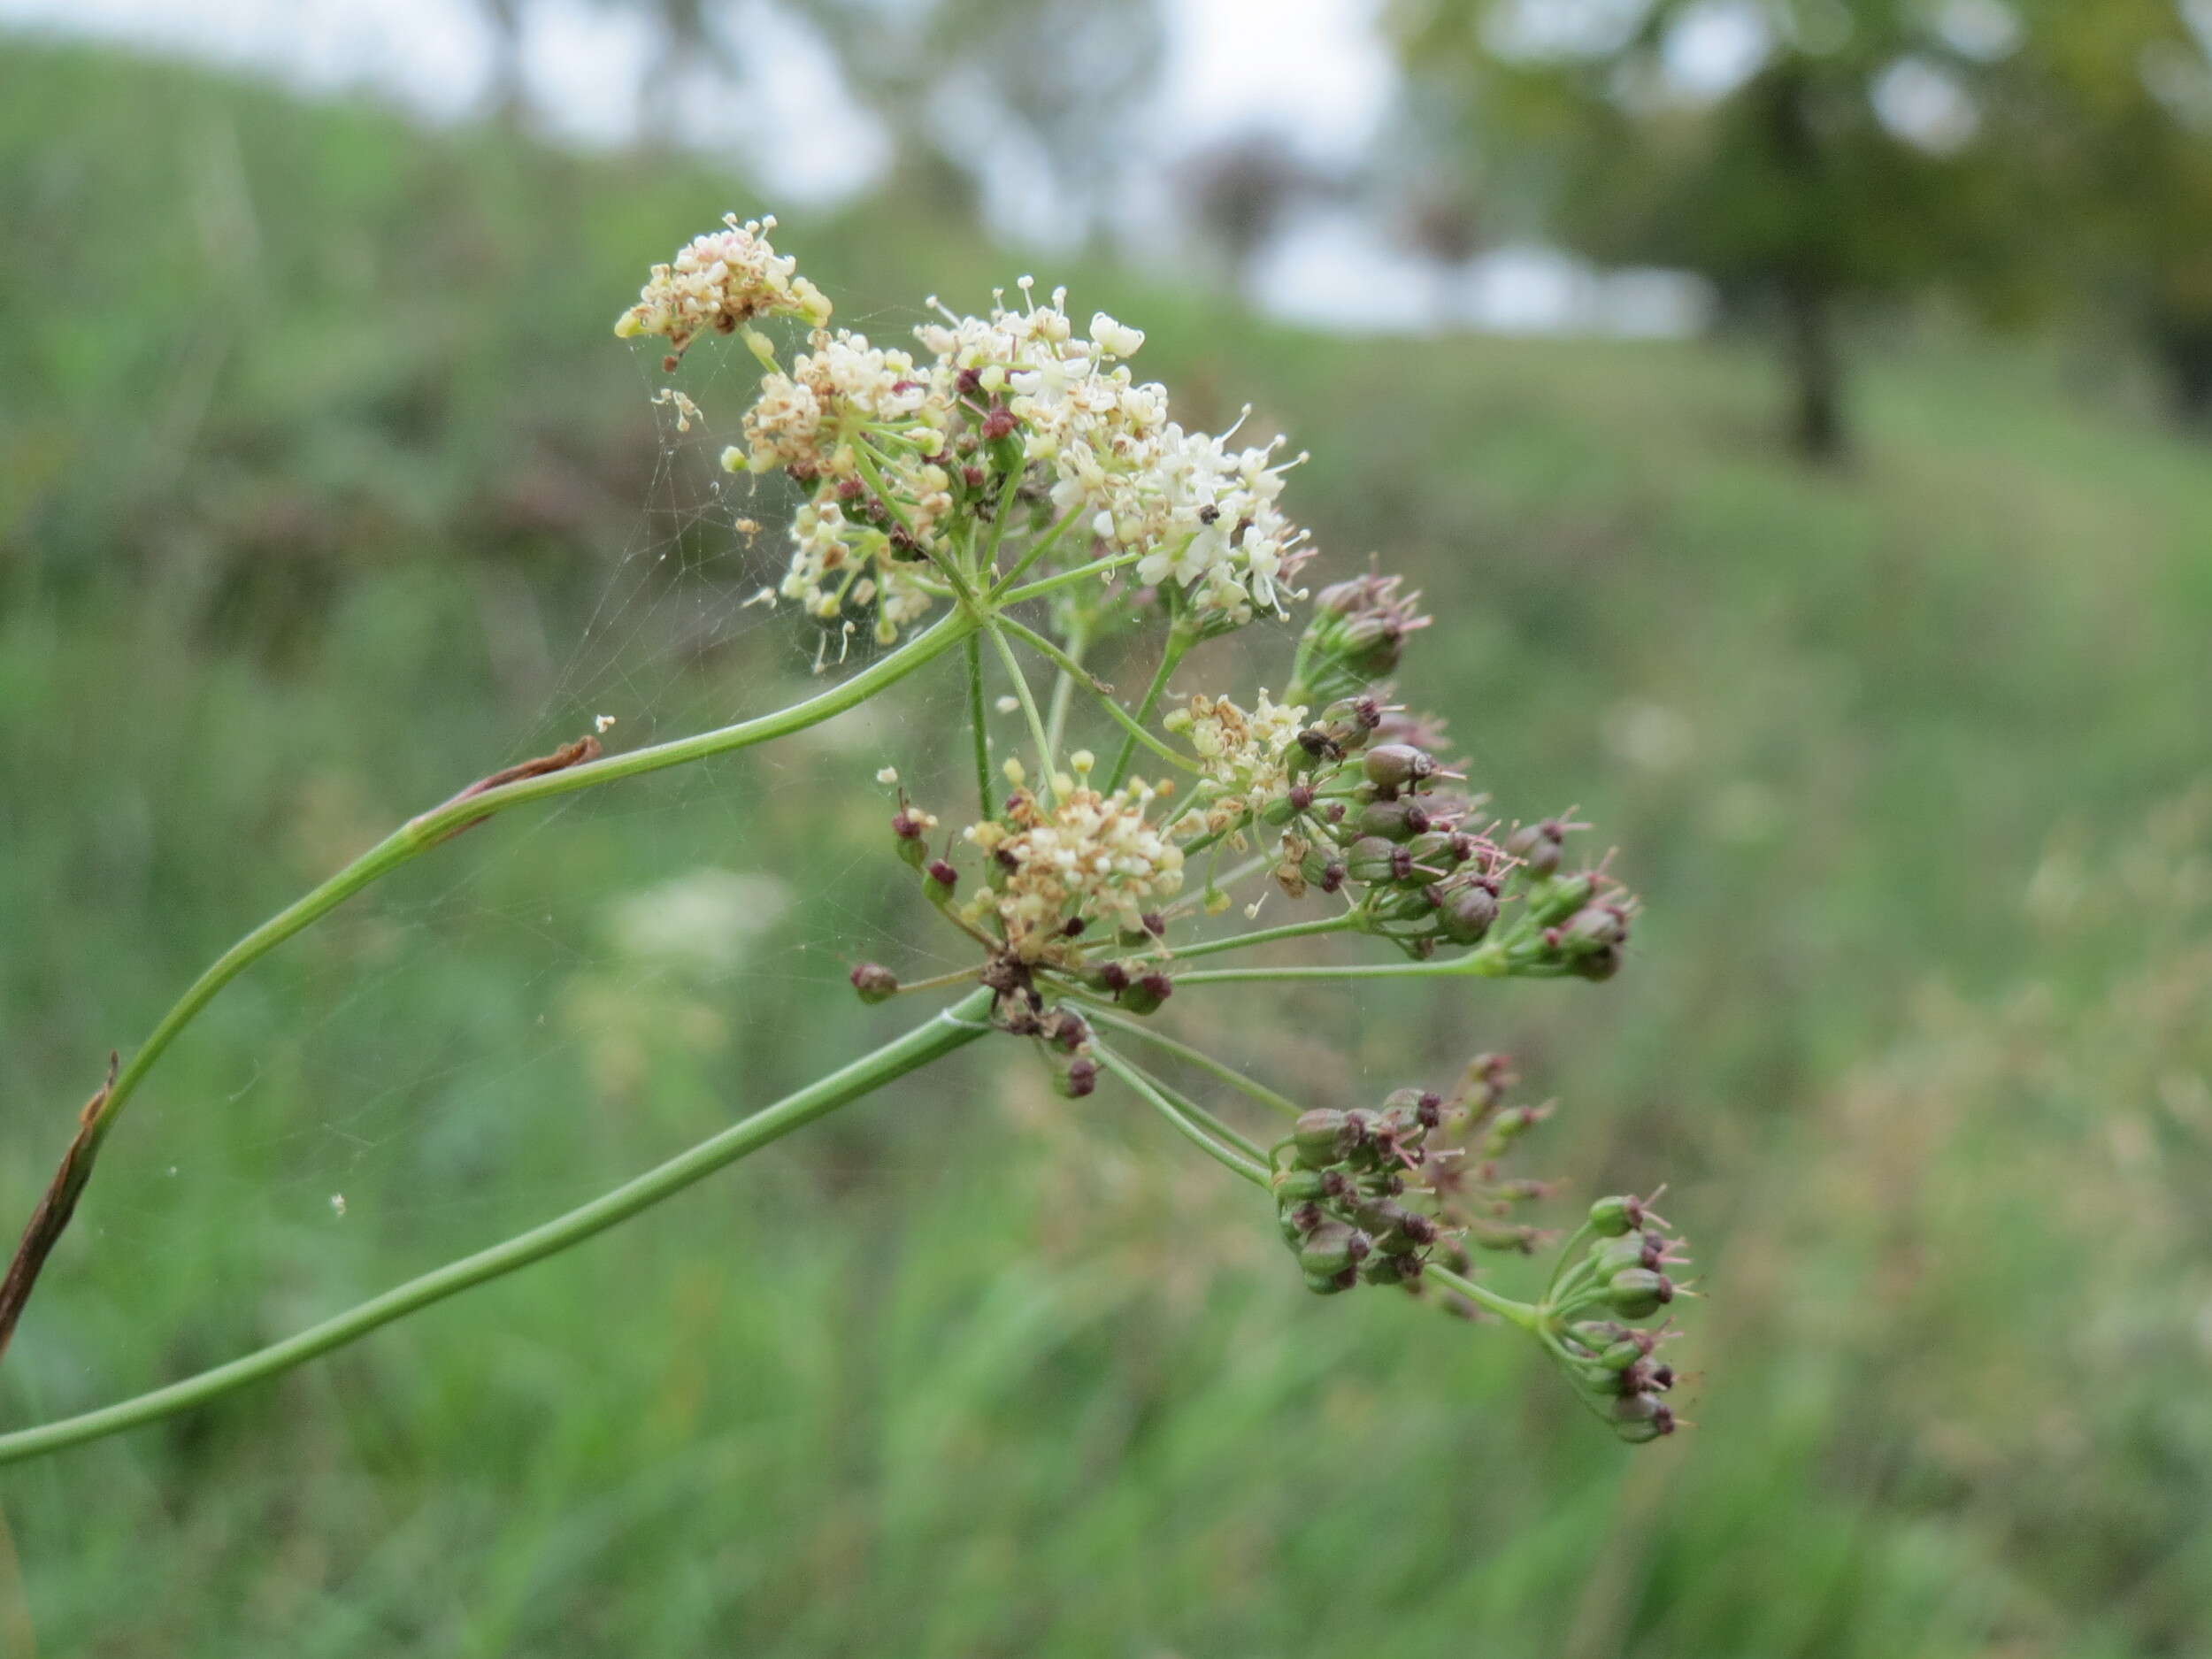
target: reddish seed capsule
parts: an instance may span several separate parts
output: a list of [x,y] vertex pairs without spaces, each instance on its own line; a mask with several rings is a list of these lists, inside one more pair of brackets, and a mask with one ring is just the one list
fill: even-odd
[[863,963],[854,967],[848,977],[864,1002],[871,1004],[879,1003],[895,995],[900,988],[897,978],[888,970],[873,963]]

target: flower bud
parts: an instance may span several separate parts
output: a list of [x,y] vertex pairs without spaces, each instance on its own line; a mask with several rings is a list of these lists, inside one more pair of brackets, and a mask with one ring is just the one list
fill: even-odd
[[1540,823],[1521,826],[1509,834],[1504,843],[1506,850],[1521,860],[1533,875],[1548,876],[1558,869],[1563,852],[1563,826],[1555,819],[1548,819]]
[[1362,809],[1356,827],[1362,837],[1380,837],[1394,842],[1408,841],[1429,827],[1430,821],[1426,811],[1414,801],[1399,799],[1372,801]]
[[926,891],[933,900],[941,902],[949,896],[957,886],[958,872],[949,861],[941,858],[930,862],[926,867]]
[[849,979],[863,1002],[871,1004],[879,1003],[896,995],[900,987],[899,980],[889,970],[873,963],[863,963],[850,970]]
[[919,869],[927,859],[926,842],[928,822],[908,808],[902,806],[890,820],[898,856],[911,866]]
[[1308,1271],[1304,1276],[1304,1282],[1308,1289],[1317,1294],[1332,1295],[1350,1288],[1357,1282],[1357,1271],[1348,1267],[1339,1273],[1325,1274]]
[[1293,1140],[1298,1162],[1307,1169],[1322,1170],[1339,1163],[1359,1143],[1347,1114],[1333,1109],[1313,1109],[1302,1113],[1293,1128]]
[[1391,1285],[1408,1284],[1417,1280],[1420,1274],[1420,1263],[1417,1258],[1403,1254],[1375,1254],[1363,1263],[1358,1275],[1363,1282],[1373,1285]]
[[1405,844],[1408,854],[1416,864],[1448,873],[1464,859],[1458,850],[1458,843],[1463,839],[1448,831],[1432,828],[1416,834]]
[[1054,1081],[1056,1091],[1065,1098],[1075,1099],[1086,1097],[1094,1091],[1099,1071],[1096,1062],[1087,1056],[1079,1056],[1071,1061],[1066,1069],[1054,1072]]
[[1309,1274],[1337,1274],[1361,1263],[1372,1253],[1372,1242],[1368,1234],[1340,1222],[1325,1221],[1308,1236],[1299,1256],[1302,1268]]
[[1368,884],[1387,882],[1396,879],[1399,849],[1390,841],[1377,836],[1364,835],[1352,842],[1348,849],[1343,863],[1350,879]]
[[1455,943],[1471,946],[1480,942],[1487,934],[1497,918],[1499,908],[1497,897],[1478,881],[1449,888],[1439,908],[1439,923],[1445,935]]
[[1156,970],[1147,972],[1137,979],[1122,992],[1118,1000],[1122,1008],[1133,1014],[1143,1016],[1156,1011],[1171,995],[1172,986],[1168,976]]
[[1672,1433],[1676,1425],[1672,1411],[1664,1402],[1647,1394],[1623,1396],[1616,1404],[1614,1410],[1616,1432],[1620,1438],[1632,1443],[1643,1443]]
[[1532,1254],[1540,1235],[1539,1230],[1530,1225],[1505,1224],[1482,1217],[1471,1217],[1464,1224],[1465,1237],[1469,1243],[1484,1249],[1515,1252],[1525,1255]]
[[1598,1356],[1598,1362],[1609,1371],[1617,1373],[1624,1373],[1640,1363],[1646,1356],[1648,1348],[1648,1340],[1640,1341],[1632,1336],[1624,1337],[1608,1344]]
[[1271,1178],[1271,1186],[1279,1200],[1287,1202],[1315,1201],[1329,1194],[1328,1178],[1319,1169],[1294,1168],[1279,1171]]
[[1529,912],[1537,926],[1548,928],[1558,925],[1588,903],[1595,890],[1595,879],[1586,872],[1551,879],[1532,889],[1528,895]]
[[1307,883],[1325,893],[1333,893],[1340,887],[1347,873],[1345,865],[1337,858],[1319,849],[1312,849],[1306,853],[1300,864],[1300,873]]
[[1575,912],[1559,929],[1561,948],[1571,955],[1591,954],[1620,944],[1627,936],[1626,919],[1617,907],[1593,903]]
[[1088,972],[1085,976],[1086,981],[1093,989],[1102,990],[1118,997],[1131,984],[1131,976],[1126,966],[1119,961],[1109,961]]
[[1586,953],[1571,958],[1568,965],[1571,972],[1577,976],[1595,982],[1601,982],[1613,977],[1618,972],[1624,958],[1618,946],[1609,946],[1598,950]]
[[1663,1274],[1640,1267],[1629,1267],[1614,1273],[1607,1282],[1604,1294],[1607,1302],[1617,1312],[1629,1318],[1647,1317],[1672,1299],[1676,1290],[1671,1280]]
[[1340,747],[1351,749],[1362,747],[1383,720],[1381,706],[1373,696],[1361,695],[1339,699],[1330,703],[1323,711],[1319,725],[1335,737]]
[[1424,780],[1436,772],[1436,761],[1425,751],[1404,743],[1385,743],[1367,749],[1362,764],[1368,781],[1382,790],[1394,791]]
[[1617,1237],[1641,1227],[1646,1213],[1642,1201],[1632,1195],[1609,1195],[1595,1201],[1591,1206],[1588,1219],[1592,1230],[1604,1236]]

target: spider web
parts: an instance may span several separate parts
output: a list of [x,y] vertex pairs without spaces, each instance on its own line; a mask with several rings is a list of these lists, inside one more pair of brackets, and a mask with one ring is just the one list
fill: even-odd
[[[975,786],[964,678],[953,656],[864,705],[791,739],[505,813],[359,895],[227,988],[152,1075],[105,1154],[87,1217],[93,1279],[118,1261],[161,1261],[185,1232],[220,1236],[206,1282],[171,1289],[161,1319],[235,1314],[242,1284],[285,1299],[256,1334],[262,1340],[561,1211],[818,1076],[928,1011],[922,998],[863,1010],[846,981],[851,964],[880,959],[907,979],[972,965],[973,950],[929,910],[892,848],[885,767],[951,828],[970,817]],[[792,608],[759,603],[784,570],[792,486],[719,470],[757,373],[741,346],[711,340],[693,352],[674,380],[705,413],[681,431],[676,406],[656,406],[661,444],[634,535],[564,643],[547,691],[481,772],[544,753],[608,720],[602,741],[615,754],[777,710],[854,672],[877,651],[865,629],[826,629]],[[957,1155],[879,1112],[865,1129],[807,1136],[809,1166],[947,1171]],[[1288,664],[1291,641],[1281,625],[1262,623],[1246,642],[1208,649]],[[999,752],[1028,749],[1020,714],[995,706],[989,717]],[[652,349],[639,350],[640,396],[669,384]],[[1125,664],[1141,684],[1157,641],[1138,641]],[[914,312],[865,319],[872,331],[902,334]],[[173,1370],[155,1349],[142,1356],[148,1382]]]

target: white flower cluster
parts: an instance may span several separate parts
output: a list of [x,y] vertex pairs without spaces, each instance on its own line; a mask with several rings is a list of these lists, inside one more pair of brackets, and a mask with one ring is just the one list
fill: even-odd
[[1103,552],[1140,553],[1134,572],[1140,582],[1179,584],[1201,610],[1233,625],[1249,620],[1256,607],[1280,611],[1279,588],[1310,555],[1304,532],[1292,528],[1277,506],[1286,465],[1274,460],[1281,442],[1232,450],[1228,438],[1187,430],[1171,419],[1165,388],[1135,380],[1125,361],[1142,347],[1144,334],[1101,311],[1092,316],[1088,339],[1075,334],[1062,288],[1040,305],[1025,279],[1023,309],[1010,310],[1001,291],[987,318],[946,316],[946,323],[923,325],[916,334],[943,370],[970,373],[983,394],[1005,400],[1023,442],[1025,461],[1048,472],[1055,511],[1086,525]]
[[772,217],[740,223],[733,214],[725,216],[724,229],[698,236],[680,250],[672,264],[655,265],[636,303],[617,319],[615,333],[625,339],[648,334],[666,336],[677,356],[705,331],[730,333],[758,316],[787,316],[820,326],[831,316],[831,303],[812,282],[795,274],[795,259],[777,254],[764,234],[777,223]]
[[1136,930],[1144,913],[1180,889],[1184,853],[1167,832],[1146,820],[1156,790],[1133,780],[1109,796],[1086,786],[1068,790],[1048,808],[1027,792],[1018,792],[1007,803],[1002,818],[972,825],[964,837],[995,862],[995,885],[983,886],[970,902],[972,916],[996,912],[1010,951],[1025,963],[1058,964],[1068,959],[1075,946],[1064,930],[1070,917]]
[[[818,327],[789,371],[771,371],[744,422],[745,446],[724,452],[728,470],[786,471],[812,490],[794,524],[794,556],[780,593],[828,619],[849,604],[877,609],[879,637],[887,641],[928,609],[932,595],[918,580],[966,518],[977,525],[1002,510],[1009,484],[1067,523],[1069,558],[1124,557],[1138,583],[1179,586],[1209,628],[1240,625],[1298,595],[1288,584],[1311,551],[1277,506],[1285,469],[1277,443],[1240,449],[1171,421],[1164,388],[1135,380],[1124,360],[1142,347],[1143,333],[1098,312],[1081,337],[1065,312],[1064,290],[1039,304],[1024,280],[1022,306],[1009,310],[1002,290],[987,318],[944,316],[915,330],[925,355],[876,347],[862,334]],[[633,332],[650,327],[680,279],[657,273]],[[765,268],[793,294],[819,298],[779,259]],[[697,306],[681,314],[695,333]]]
[[1302,705],[1278,705],[1263,687],[1255,710],[1248,712],[1228,698],[1195,695],[1162,722],[1166,729],[1185,738],[1207,777],[1219,790],[1208,800],[1202,815],[1206,827],[1217,828],[1284,796],[1290,789],[1289,761],[1308,710]]
[[[763,472],[780,468],[814,484],[814,493],[794,517],[794,557],[779,592],[821,619],[834,619],[848,603],[876,609],[878,638],[887,643],[929,609],[931,596],[915,582],[923,547],[942,533],[955,507],[951,474],[936,460],[949,409],[905,351],[878,349],[858,333],[817,331],[789,373],[770,372],[743,423],[749,449],[725,452],[725,467]],[[898,510],[876,510],[878,480]],[[873,453],[864,469],[863,446]]]

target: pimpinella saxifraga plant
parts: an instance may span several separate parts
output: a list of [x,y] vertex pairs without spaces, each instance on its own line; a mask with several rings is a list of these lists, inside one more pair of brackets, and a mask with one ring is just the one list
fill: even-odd
[[[904,347],[832,326],[833,304],[768,238],[774,222],[729,220],[657,267],[615,332],[664,341],[669,373],[708,334],[738,335],[764,372],[725,468],[784,474],[802,488],[779,597],[801,608],[841,663],[858,634],[879,647],[869,664],[803,703],[720,729],[610,756],[595,735],[485,778],[408,823],[219,957],[92,1097],[0,1290],[4,1345],[119,1114],[169,1043],[233,977],[380,876],[506,810],[775,740],[849,710],[949,657],[964,674],[974,801],[917,800],[889,768],[886,860],[901,859],[971,965],[909,982],[879,963],[853,968],[863,1000],[957,990],[956,999],[902,1035],[589,1203],[231,1363],[86,1415],[0,1436],[0,1460],[30,1455],[175,1412],[316,1356],[428,1303],[570,1247],[820,1116],[980,1040],[1025,1044],[1071,1098],[1113,1081],[1264,1197],[1305,1286],[1320,1295],[1386,1286],[1451,1312],[1517,1325],[1551,1355],[1578,1393],[1630,1441],[1670,1432],[1672,1369],[1656,1358],[1682,1251],[1643,1200],[1600,1199],[1531,1300],[1516,1299],[1475,1276],[1479,1255],[1532,1256],[1555,1241],[1517,1214],[1552,1189],[1507,1170],[1508,1156],[1548,1110],[1510,1103],[1505,1063],[1480,1056],[1448,1092],[1407,1085],[1374,1102],[1300,1102],[1161,1027],[1164,1005],[1239,983],[1414,979],[1609,979],[1621,968],[1637,903],[1609,872],[1569,858],[1570,822],[1502,819],[1446,759],[1442,726],[1397,703],[1389,681],[1430,619],[1399,580],[1371,571],[1309,592],[1312,545],[1280,506],[1286,476],[1302,458],[1177,422],[1164,388],[1132,373],[1143,333],[1100,312],[1079,329],[1059,292],[1041,300],[1027,280],[979,317],[937,306]],[[1193,653],[1265,615],[1285,620],[1303,611],[1274,691],[1206,680]],[[1219,960],[1335,933],[1370,941],[1382,962]],[[1126,699],[1089,666],[1103,649],[1153,665],[1141,693]],[[1018,711],[1022,739],[995,754],[988,710]],[[709,417],[673,385],[662,392],[685,430]],[[1251,1110],[1272,1116],[1272,1131],[1238,1126]],[[1292,919],[1252,926],[1271,904]]]

